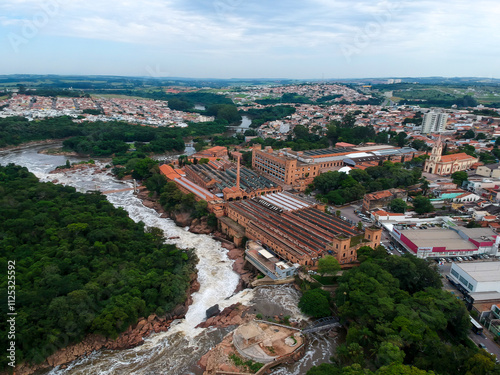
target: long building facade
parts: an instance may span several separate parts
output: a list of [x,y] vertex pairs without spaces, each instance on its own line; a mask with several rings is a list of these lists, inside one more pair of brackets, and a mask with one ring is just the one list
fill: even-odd
[[259,143],[253,146],[252,155],[252,166],[254,170],[279,183],[284,185],[289,189],[294,189],[300,191],[304,191],[313,181],[315,177],[322,173],[330,171],[338,170],[346,165],[355,165],[357,160],[391,160],[395,161],[402,160],[409,160],[414,157],[417,150],[410,148],[401,149],[388,145],[378,145],[358,147],[339,147],[328,149],[324,149],[304,151],[293,151],[289,148],[278,150],[274,150],[269,145],[263,149]]
[[234,222],[245,229],[245,236],[264,245],[280,257],[290,262],[313,267],[317,265],[317,260],[327,254],[335,255],[340,264],[352,263],[357,261],[357,249],[362,246],[377,247],[380,243],[382,230],[378,228],[366,228],[364,233],[358,231],[348,223],[336,217],[326,214],[291,195],[284,193],[280,193],[244,201],[230,203],[226,204],[226,215]]

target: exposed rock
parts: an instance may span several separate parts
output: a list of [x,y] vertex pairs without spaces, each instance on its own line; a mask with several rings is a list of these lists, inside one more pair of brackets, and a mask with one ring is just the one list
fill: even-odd
[[199,360],[198,364],[204,371],[204,375],[214,375],[218,371],[239,372],[238,368],[232,362],[229,358],[229,355],[234,352],[234,348],[232,344],[232,332],[223,339],[221,343],[207,353]]
[[[90,168],[94,168],[95,166],[95,164],[75,164],[68,168],[60,168],[49,172],[50,174],[59,173],[65,173],[70,172],[87,169]],[[99,171],[94,171],[97,172]]]
[[204,217],[200,219],[196,219],[192,220],[190,229],[189,230],[190,232],[198,234],[209,234],[213,232],[213,228],[209,227],[207,223],[207,219],[208,218]]
[[219,305],[217,304],[211,307],[207,310],[206,311],[206,317],[209,318],[213,317],[219,314],[220,314],[220,312]]
[[191,214],[192,213],[186,212],[176,212],[171,214],[171,218],[174,220],[177,225],[181,227],[185,227],[190,226],[192,221]]
[[[226,308],[216,316],[209,317],[206,321],[199,324],[196,328],[207,328],[213,326],[220,328],[224,328],[233,325],[237,325],[241,324],[245,321],[249,320],[254,315],[244,314],[249,308],[244,306],[239,303],[230,306]],[[243,319],[243,314],[245,316]]]

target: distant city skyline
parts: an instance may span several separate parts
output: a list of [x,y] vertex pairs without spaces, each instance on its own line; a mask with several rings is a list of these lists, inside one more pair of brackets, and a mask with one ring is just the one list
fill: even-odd
[[5,0],[0,3],[0,47],[2,54],[0,61],[0,74],[39,74],[217,78],[255,78],[334,79],[373,77],[476,77],[499,78],[500,53],[496,47],[498,43],[500,6],[492,0],[481,0],[474,2],[445,0],[439,3],[428,1],[410,1],[284,0],[267,1],[219,0],[149,0],[138,2],[109,0],[104,3],[96,0]]

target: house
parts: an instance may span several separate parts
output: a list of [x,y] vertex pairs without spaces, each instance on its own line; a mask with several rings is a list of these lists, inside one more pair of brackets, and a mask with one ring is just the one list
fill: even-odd
[[394,199],[398,198],[402,199],[406,201],[407,197],[407,192],[402,189],[391,189],[387,190],[376,192],[370,194],[366,194],[363,200],[362,211],[367,212],[372,210],[376,208],[381,208],[386,206]]
[[476,174],[485,177],[489,177],[500,178],[500,163],[495,163],[497,164],[491,164],[487,165],[479,166],[476,171]]
[[454,204],[455,203],[475,202],[480,201],[481,197],[475,194],[470,192],[467,192],[457,196],[453,199]]

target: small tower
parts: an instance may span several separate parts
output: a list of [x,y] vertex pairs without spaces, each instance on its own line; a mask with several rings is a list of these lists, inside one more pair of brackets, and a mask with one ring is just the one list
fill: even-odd
[[236,187],[239,191],[240,187],[240,162],[242,155],[240,152],[234,152],[232,153],[233,157],[236,157],[237,161],[237,172],[236,183]]
[[443,149],[443,147],[441,135],[439,135],[439,137],[431,152],[430,157],[425,163],[424,171],[427,172],[431,173],[435,173],[436,165],[441,161],[441,157]]
[[332,247],[337,259],[340,264],[347,263],[351,261],[349,252],[351,239],[341,234],[334,236],[332,243]]
[[434,161],[435,162],[439,162],[441,158],[443,147],[441,135],[439,135],[439,137],[436,143],[432,149],[430,160]]
[[374,248],[378,247],[380,245],[382,233],[382,229],[377,227],[372,226],[370,227],[366,227],[364,236],[365,240],[371,241],[369,242],[371,243],[367,246],[370,246]]

